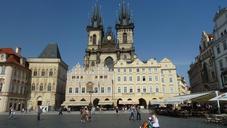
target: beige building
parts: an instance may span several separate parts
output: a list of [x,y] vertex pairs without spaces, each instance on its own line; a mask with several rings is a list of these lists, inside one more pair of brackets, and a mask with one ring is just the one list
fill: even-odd
[[178,75],[177,78],[178,85],[179,95],[185,95],[190,94],[189,87],[186,83],[186,82],[183,77]]
[[130,102],[132,102],[141,105],[139,106],[143,106],[146,108],[148,104],[152,104],[152,102],[161,101],[166,98],[169,97],[178,95],[179,93],[177,81],[176,67],[175,66],[169,59],[165,58],[159,62],[154,59],[151,59],[145,62],[140,61],[142,60],[136,59],[131,63],[127,63],[126,61],[122,60],[118,61],[118,62],[114,67],[114,98],[116,101],[118,105],[130,104]]
[[72,108],[70,109],[73,110],[77,110],[82,106],[88,106],[91,102],[94,106],[103,105],[112,106],[113,102],[113,75],[114,75],[113,71],[110,71],[108,67],[105,67],[100,65],[94,66],[96,67],[92,69],[88,69],[78,64],[76,66],[69,71],[68,70],[67,76],[66,97],[65,102],[62,104],[66,107]]
[[37,108],[37,105],[41,105],[44,109],[45,110],[53,110],[58,108],[62,104],[65,99],[66,76],[67,72],[67,65],[61,58],[59,50],[57,44],[49,44],[43,51],[38,58],[29,58],[28,60],[29,64],[29,68],[32,72],[31,85],[31,94],[29,98],[28,105],[29,109],[34,110]]
[[16,110],[18,111],[26,108],[27,106],[27,97],[29,93],[30,89],[30,79],[31,71],[29,70],[27,61],[20,54],[21,49],[17,47],[16,51],[10,48],[1,48],[0,51],[0,104],[1,104],[0,108],[0,112],[3,112],[8,111],[11,106]]
[[95,7],[94,12],[91,18],[91,23],[87,26],[88,40],[84,61],[84,66],[78,65],[68,72],[66,90],[66,99],[62,106],[69,107],[74,110],[78,110],[82,106],[86,106],[90,103],[96,106],[104,107],[108,108],[114,106],[127,106],[133,104],[137,104],[145,108],[154,101],[160,101],[168,97],[179,95],[179,90],[175,65],[170,60],[166,58],[159,62],[153,59],[146,62],[141,61],[136,57],[134,45],[134,25],[128,8],[122,3],[119,12],[119,17],[115,26],[116,30],[116,39],[112,31],[109,27],[105,33],[104,31],[98,5]]

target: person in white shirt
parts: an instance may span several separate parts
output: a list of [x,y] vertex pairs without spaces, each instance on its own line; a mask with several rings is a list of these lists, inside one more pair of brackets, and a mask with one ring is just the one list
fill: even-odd
[[157,117],[155,113],[152,113],[152,122],[153,128],[160,128],[159,122]]

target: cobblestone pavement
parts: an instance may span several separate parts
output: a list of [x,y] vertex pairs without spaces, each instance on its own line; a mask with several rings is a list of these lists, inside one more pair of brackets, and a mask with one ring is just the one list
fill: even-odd
[[[37,122],[37,118],[36,115],[32,114],[25,115],[21,114],[16,115],[16,118],[12,120],[8,119],[8,115],[4,114],[0,114],[0,128],[139,128],[142,122],[143,121],[147,119],[147,114],[142,113],[142,121],[132,121],[128,120],[129,115],[125,113],[122,113],[117,116],[117,115],[109,113],[99,113],[95,115],[94,116],[91,122],[89,122],[82,124],[80,121],[80,115],[78,114],[65,114],[62,116],[58,116],[56,112],[51,114],[45,114],[41,116],[41,120]],[[162,116],[158,116],[161,128],[222,128],[227,127],[222,125],[206,123],[205,119],[199,118],[178,118]]]

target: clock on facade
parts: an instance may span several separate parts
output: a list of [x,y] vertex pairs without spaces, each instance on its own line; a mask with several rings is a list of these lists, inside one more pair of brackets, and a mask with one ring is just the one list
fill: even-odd
[[111,40],[113,38],[111,36],[107,36],[107,40]]

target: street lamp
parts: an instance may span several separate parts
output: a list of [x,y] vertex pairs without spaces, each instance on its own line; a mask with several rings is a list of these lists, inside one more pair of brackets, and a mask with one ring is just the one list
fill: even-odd
[[89,107],[91,111],[92,105],[92,101],[91,100],[93,92],[94,94],[93,87],[93,83],[92,82],[88,82],[87,85],[87,92],[88,92],[90,96],[90,100]]

